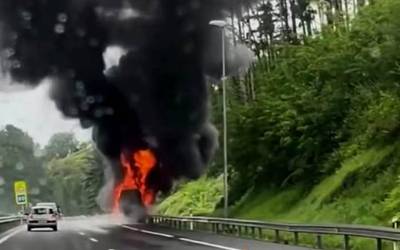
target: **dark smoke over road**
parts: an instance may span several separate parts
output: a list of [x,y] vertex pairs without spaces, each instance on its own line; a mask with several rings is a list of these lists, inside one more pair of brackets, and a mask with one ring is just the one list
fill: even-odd
[[[204,79],[207,73],[219,71],[214,68],[221,63],[217,46],[220,33],[208,25],[211,19],[223,18],[223,12],[227,3],[221,0],[0,0],[0,47],[2,51],[2,68],[8,72],[14,80],[26,84],[37,85],[45,78],[53,79],[51,97],[65,116],[79,119],[83,128],[93,127],[93,138],[101,152],[113,162],[118,162],[121,152],[149,148],[154,151],[158,160],[157,166],[148,178],[148,185],[157,191],[169,189],[174,179],[182,177],[195,178],[201,174],[215,151],[217,133],[209,121],[207,87]],[[121,58],[118,65],[109,69],[105,68],[103,53],[111,46],[121,47],[126,53]],[[115,166],[117,179],[120,168]]]

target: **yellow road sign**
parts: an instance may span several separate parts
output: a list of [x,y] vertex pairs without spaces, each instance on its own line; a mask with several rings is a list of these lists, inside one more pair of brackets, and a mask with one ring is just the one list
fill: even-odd
[[27,185],[25,181],[18,181],[14,182],[14,188],[16,200],[17,205],[27,205],[28,200],[27,197]]

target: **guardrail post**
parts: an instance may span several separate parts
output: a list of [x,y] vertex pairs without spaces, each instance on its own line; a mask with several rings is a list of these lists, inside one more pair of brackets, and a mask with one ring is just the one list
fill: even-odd
[[275,242],[278,243],[280,242],[280,236],[279,232],[280,234],[279,230],[276,229],[275,232]]
[[234,225],[228,225],[228,231],[226,231],[230,234],[232,234],[233,233],[235,229],[234,230]]
[[350,240],[349,235],[344,235],[344,250],[350,250]]
[[194,225],[192,219],[189,223],[190,232],[191,231],[195,230],[194,229]]
[[299,236],[298,232],[294,232],[294,244],[297,245],[299,244]]
[[[294,234],[294,245],[299,245],[300,241],[300,233],[312,234],[315,240],[313,246],[320,249],[326,246],[323,241],[326,234],[339,236],[343,237],[343,250],[349,250],[354,248],[351,244],[350,237],[355,236],[364,237],[376,241],[376,250],[383,250],[384,243],[388,243],[393,244],[393,248],[397,247],[398,236],[398,232],[394,233],[392,229],[387,229],[379,227],[347,226],[322,226],[294,224],[274,223],[265,223],[257,221],[229,219],[201,217],[179,217],[159,216],[158,215],[146,217],[146,222],[150,224],[159,224],[182,230],[182,229],[211,231],[218,234],[228,234],[248,238],[272,240],[277,243],[288,244],[290,240],[286,240],[286,235],[282,235],[281,231]],[[0,219],[0,223],[5,224],[9,222],[15,223],[13,225],[18,224],[20,217],[5,217]],[[275,236],[274,238],[268,237],[271,233]]]
[[318,234],[317,237],[317,247],[318,249],[322,249],[323,248],[322,245],[322,236]]
[[382,250],[383,249],[382,246],[382,239],[378,238],[377,241],[377,250]]

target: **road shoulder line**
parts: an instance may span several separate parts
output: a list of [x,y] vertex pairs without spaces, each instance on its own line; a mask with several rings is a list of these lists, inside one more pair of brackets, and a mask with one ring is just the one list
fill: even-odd
[[216,244],[211,243],[202,241],[194,240],[186,238],[180,237],[173,235],[167,234],[151,231],[141,229],[129,226],[123,225],[120,226],[131,231],[139,232],[152,235],[158,236],[166,238],[175,239],[179,241],[182,241],[194,244],[211,247],[219,249],[228,250],[239,250],[241,249],[234,248]]
[[0,244],[2,244],[12,237],[21,232],[23,229],[22,227],[19,227],[15,228],[5,232],[6,233],[0,234],[1,239],[0,237]]

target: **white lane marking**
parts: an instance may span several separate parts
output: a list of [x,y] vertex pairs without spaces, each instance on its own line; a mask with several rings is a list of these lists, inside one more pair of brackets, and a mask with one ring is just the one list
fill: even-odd
[[139,231],[139,229],[131,227],[125,225],[121,225],[122,227],[133,231]]
[[139,230],[140,232],[153,235],[165,237],[170,238],[175,238],[173,237],[175,236],[166,234],[155,232],[144,230]]
[[87,235],[83,232],[80,232],[78,233],[82,236],[83,236]]
[[207,246],[219,249],[230,250],[240,250],[242,249],[233,248],[216,244],[214,244],[206,242],[188,239],[186,238],[180,238],[176,237],[173,235],[165,234],[151,231],[145,230],[140,229],[124,225],[121,225],[122,227],[130,230],[144,233],[159,236],[169,238],[174,238],[178,240],[187,242],[199,245]]
[[17,229],[14,231],[13,231],[6,235],[2,238],[0,238],[0,244],[4,243],[6,241],[12,237],[19,233],[24,229],[20,228],[18,229]]
[[240,249],[228,247],[220,245],[210,243],[201,241],[193,240],[185,238],[178,238],[179,240],[191,243],[200,245],[207,246],[220,249],[229,250],[240,250]]
[[166,234],[155,232],[139,229],[123,225],[122,226],[122,227],[133,231],[136,231],[148,234],[164,237],[170,238],[174,238],[174,236],[172,235]]
[[99,241],[97,239],[93,238],[89,238],[90,241],[98,243],[97,242]]

